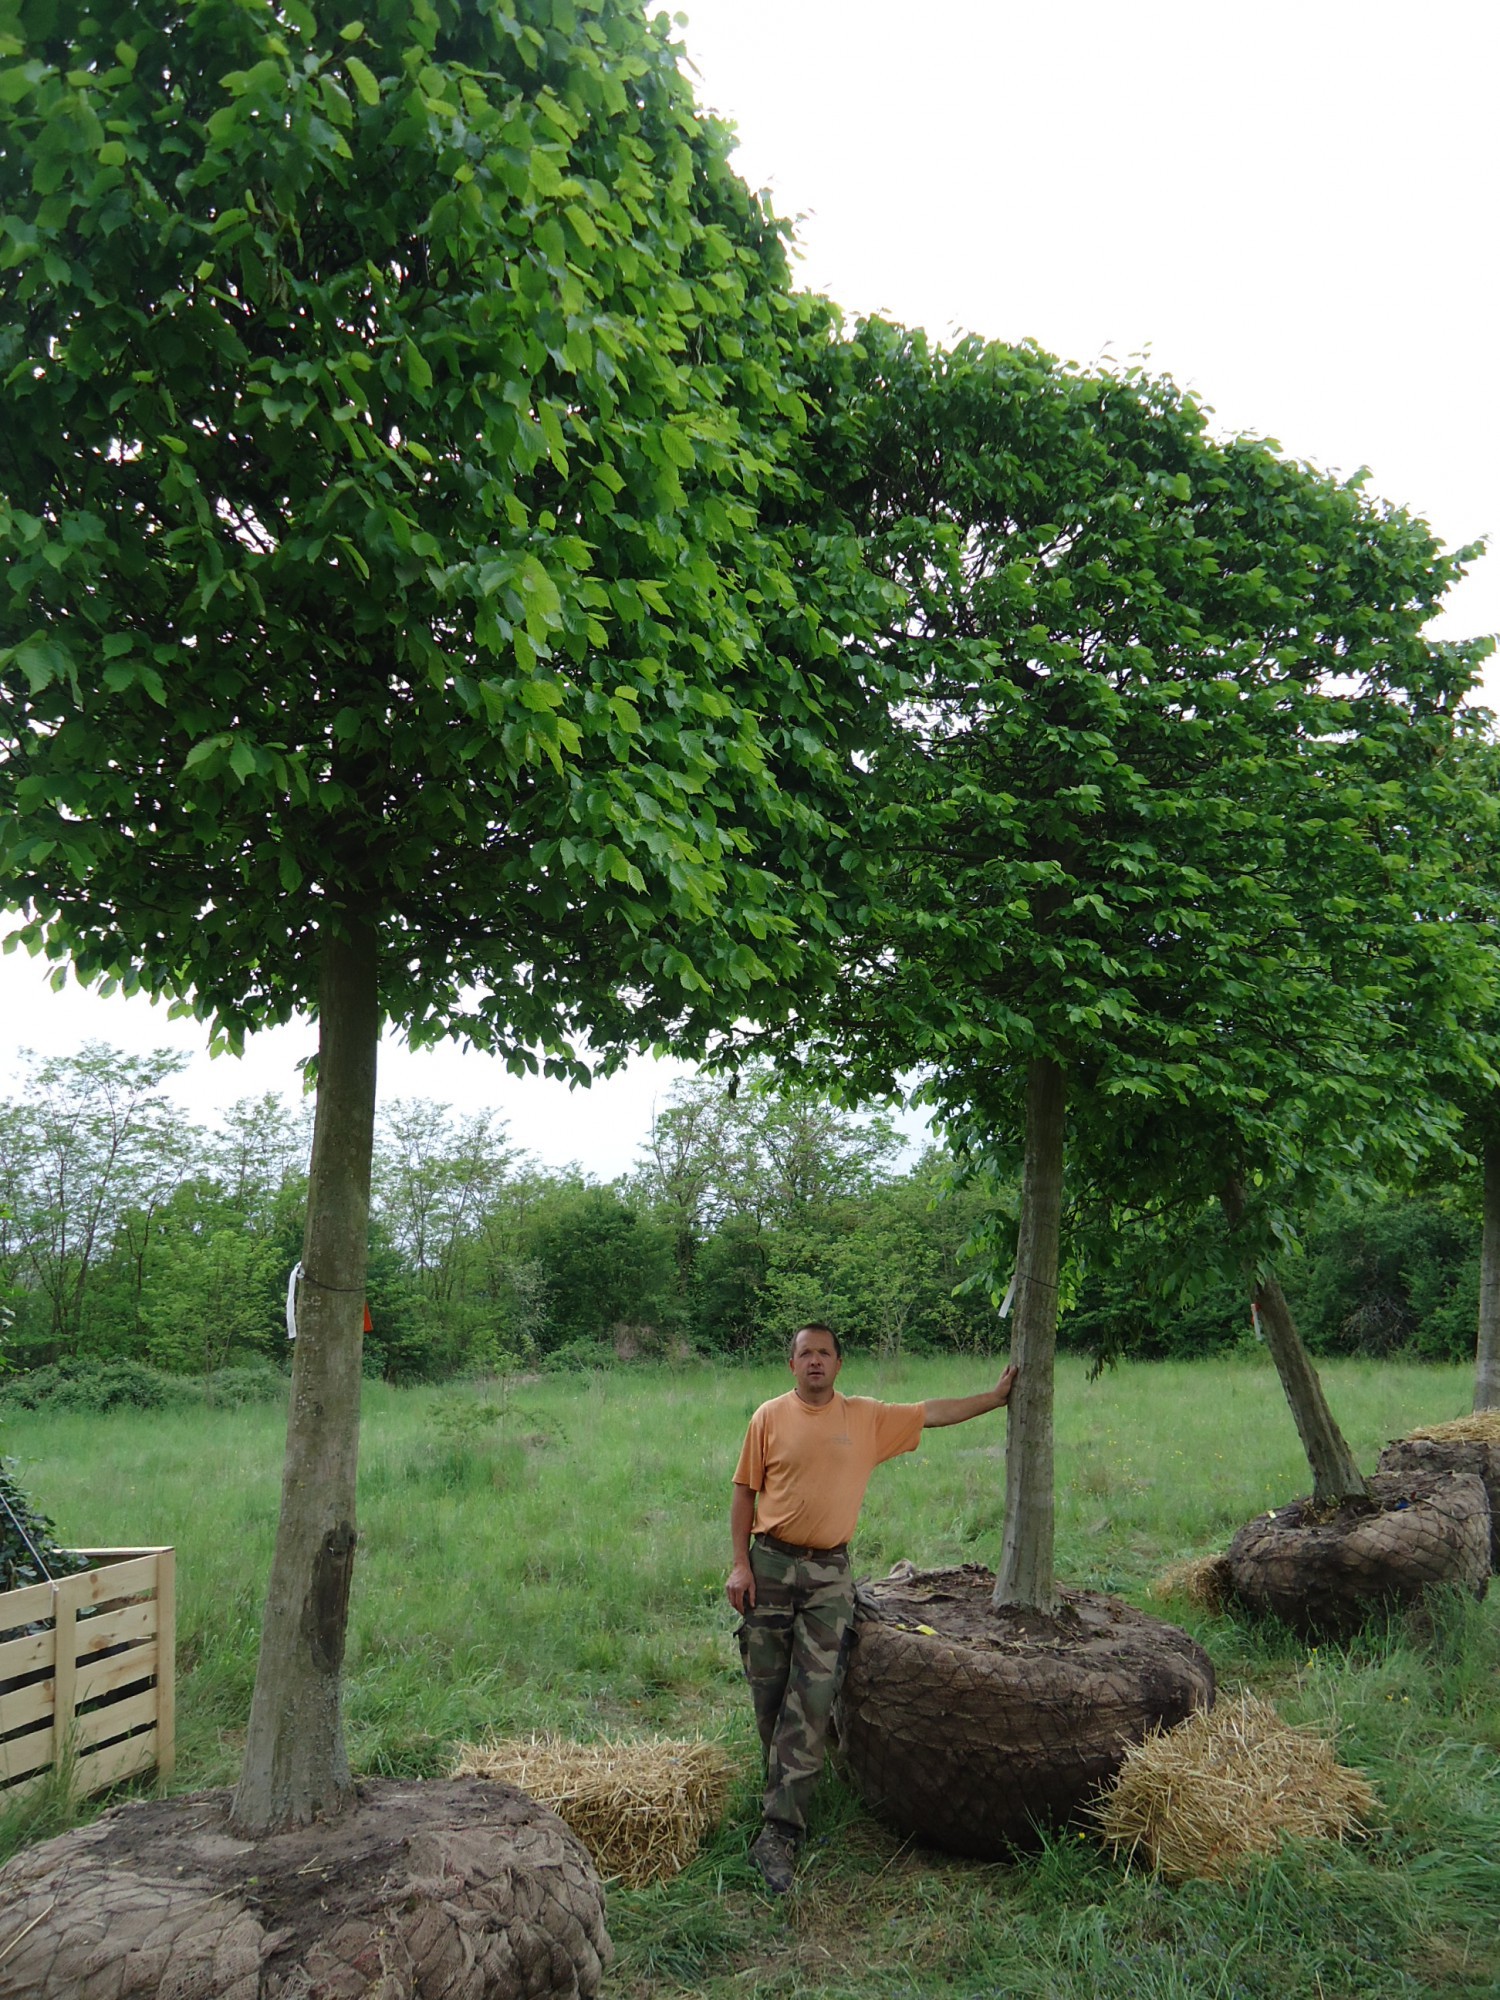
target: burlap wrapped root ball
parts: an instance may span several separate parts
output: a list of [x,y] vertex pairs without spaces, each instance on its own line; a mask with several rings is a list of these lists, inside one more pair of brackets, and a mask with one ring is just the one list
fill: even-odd
[[1417,1428],[1404,1438],[1390,1442],[1380,1456],[1378,1471],[1393,1474],[1461,1472],[1478,1476],[1485,1486],[1490,1508],[1490,1571],[1500,1573],[1500,1411],[1486,1411],[1434,1426]]
[[512,1784],[553,1810],[584,1844],[602,1875],[635,1889],[674,1876],[693,1858],[706,1834],[720,1821],[727,1803],[733,1767],[721,1746],[698,1739],[635,1739],[576,1743],[550,1736],[459,1746],[455,1776],[473,1776]]
[[1127,1749],[1117,1782],[1091,1809],[1105,1841],[1128,1860],[1143,1859],[1169,1879],[1222,1878],[1247,1857],[1274,1852],[1283,1838],[1341,1840],[1365,1831],[1376,1813],[1375,1793],[1360,1772],[1336,1764],[1332,1746],[1312,1732],[1287,1726],[1270,1705],[1245,1692]]
[[24,1851],[0,1870],[0,2000],[275,2000],[318,1995],[323,2000],[595,2000],[610,1954],[599,1878],[582,1846],[556,1816],[511,1788],[477,1783],[365,1781],[354,1804],[336,1818],[250,1842],[228,1832],[229,1793],[203,1793],[115,1808],[90,1825]]
[[1206,1653],[1183,1631],[1100,1593],[1067,1591],[1057,1616],[992,1606],[993,1575],[978,1565],[923,1573],[901,1564],[887,1579],[860,1587],[854,1643],[835,1713],[839,1757],[850,1783],[873,1813],[899,1832],[932,1846],[982,1860],[1036,1847],[1044,1829],[1070,1820],[1118,1769],[1128,1744],[1214,1700],[1214,1672]]
[[1276,1616],[1308,1638],[1347,1638],[1377,1609],[1415,1604],[1434,1586],[1453,1586],[1484,1596],[1490,1571],[1490,1513],[1484,1483],[1474,1474],[1416,1472],[1374,1475],[1369,1482],[1372,1507],[1352,1503],[1322,1517],[1305,1498],[1255,1519],[1240,1529],[1230,1545],[1229,1560],[1236,1598],[1251,1612]]

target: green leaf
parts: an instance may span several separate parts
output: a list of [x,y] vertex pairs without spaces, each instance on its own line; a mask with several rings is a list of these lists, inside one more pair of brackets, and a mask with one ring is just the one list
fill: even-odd
[[368,106],[379,105],[381,95],[379,82],[363,60],[352,54],[347,54],[344,59],[346,70],[362,102]]
[[523,562],[518,580],[525,604],[525,620],[527,632],[534,641],[545,640],[552,629],[561,619],[562,599],[557,585],[535,555],[528,554]]
[[0,71],[0,103],[9,104],[17,103],[33,89],[46,73],[44,65],[37,61],[30,61],[17,65],[9,66]]
[[600,241],[598,229],[589,213],[577,203],[567,205],[563,211],[575,233],[586,248],[592,249],[597,247]]
[[226,733],[202,739],[191,747],[184,761],[184,770],[191,770],[222,754],[234,739]]
[[434,380],[432,369],[416,343],[409,338],[402,344],[407,374],[414,388],[420,391],[431,389]]
[[696,457],[692,443],[678,428],[668,423],[659,431],[660,440],[667,457],[679,468],[688,469],[696,463]]
[[15,648],[11,656],[26,676],[33,696],[39,694],[56,681],[74,679],[75,667],[71,654],[63,642],[54,638],[33,638]]
[[566,477],[568,470],[568,461],[563,430],[556,408],[550,402],[542,402],[537,411],[537,419],[547,444],[549,455],[556,470]]

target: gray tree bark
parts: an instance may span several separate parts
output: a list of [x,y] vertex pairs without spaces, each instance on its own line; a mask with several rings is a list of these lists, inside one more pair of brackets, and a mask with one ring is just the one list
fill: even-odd
[[[1313,1477],[1315,1506],[1331,1508],[1349,1500],[1369,1500],[1369,1489],[1334,1418],[1302,1340],[1289,1305],[1275,1274],[1269,1271],[1256,1275],[1252,1294],[1268,1349],[1293,1415]],[[1242,1182],[1231,1176],[1219,1195],[1231,1230],[1238,1230],[1247,1205]]]
[[341,1677],[356,1538],[355,1505],[363,1325],[379,1017],[375,939],[371,926],[349,921],[343,938],[325,934],[321,974],[317,1095],[281,1504],[242,1774],[232,1805],[231,1825],[240,1836],[252,1837],[335,1816],[354,1795],[343,1736]]
[[1058,1606],[1054,1569],[1053,1381],[1057,1322],[1066,1094],[1066,1074],[1057,1062],[1039,1059],[1030,1064],[1027,1083],[1025,1156],[1010,1358],[1019,1370],[1008,1408],[1004,1529],[993,1599],[995,1606],[1016,1605],[1052,1614]]
[[1475,1387],[1473,1410],[1477,1412],[1500,1409],[1500,1139],[1483,1146],[1483,1212]]

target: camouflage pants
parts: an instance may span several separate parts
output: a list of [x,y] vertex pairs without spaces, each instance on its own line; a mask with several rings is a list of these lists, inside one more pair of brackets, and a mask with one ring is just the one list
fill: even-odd
[[766,1759],[765,1819],[778,1821],[798,1835],[805,1829],[807,1809],[823,1763],[825,1740],[853,1615],[854,1592],[847,1553],[791,1556],[756,1540],[750,1553],[757,1598],[740,1627],[739,1644]]

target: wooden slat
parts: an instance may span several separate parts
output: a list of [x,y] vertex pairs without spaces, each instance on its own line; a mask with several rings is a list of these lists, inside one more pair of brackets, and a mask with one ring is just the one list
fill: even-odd
[[110,1741],[146,1724],[155,1723],[156,1697],[154,1686],[137,1695],[75,1718],[72,1729],[72,1743],[80,1757],[92,1746]]
[[45,1582],[0,1594],[0,1631],[52,1618],[52,1585]]
[[152,1553],[62,1579],[58,1585],[59,1596],[67,1595],[77,1606],[101,1604],[117,1598],[154,1593],[158,1570],[157,1553]]
[[175,1550],[169,1547],[158,1552],[157,1607],[157,1766],[159,1775],[164,1781],[174,1773],[175,1760]]
[[79,1666],[76,1683],[76,1700],[80,1707],[131,1683],[156,1677],[158,1650],[154,1640],[106,1659]]
[[85,1549],[77,1552],[96,1565],[123,1561],[142,1556],[161,1555],[163,1548],[153,1545],[144,1547],[129,1547],[106,1549]]
[[[48,1729],[36,1731],[29,1735],[0,1742],[0,1782],[50,1767],[54,1757],[54,1731]],[[9,1793],[0,1793],[0,1800],[8,1800]]]
[[[50,1774],[49,1770],[42,1770],[0,1790],[0,1810],[8,1811],[18,1802],[44,1783]],[[3,1770],[0,1770],[0,1781],[3,1781]]]
[[54,1654],[55,1632],[49,1629],[0,1644],[0,1681],[17,1678],[52,1664]]
[[80,1793],[90,1794],[157,1765],[157,1738],[154,1729],[120,1743],[113,1744],[80,1758],[75,1768],[75,1783]]
[[54,1712],[55,1682],[49,1677],[30,1686],[7,1693],[0,1708],[0,1720],[6,1733],[23,1728],[45,1717],[50,1720]]
[[76,1605],[63,1583],[58,1586],[55,1598],[56,1655],[54,1665],[55,1733],[59,1742],[69,1740],[76,1704]]
[[159,1559],[172,1551],[156,1548],[77,1551],[98,1567],[75,1576],[58,1579],[56,1585],[45,1581],[0,1595],[0,1631],[52,1617],[52,1592],[54,1587],[82,1593],[78,1601],[91,1604],[106,1601],[111,1597],[139,1594],[155,1590]]
[[154,1600],[121,1605],[92,1617],[78,1620],[75,1626],[77,1662],[80,1666],[111,1646],[122,1644],[137,1644],[155,1636],[158,1623],[158,1608]]

